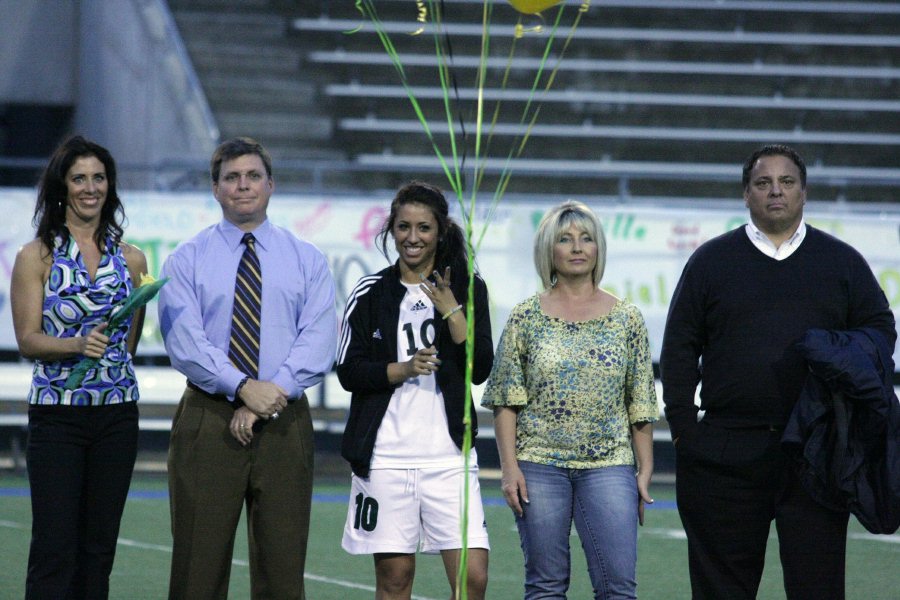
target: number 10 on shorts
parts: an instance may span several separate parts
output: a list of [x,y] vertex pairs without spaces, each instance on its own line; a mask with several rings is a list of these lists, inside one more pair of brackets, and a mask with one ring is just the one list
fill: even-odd
[[361,492],[355,496],[355,509],[354,528],[358,530],[361,528],[365,531],[370,532],[374,530],[377,524],[378,508],[378,501],[371,497],[365,497]]

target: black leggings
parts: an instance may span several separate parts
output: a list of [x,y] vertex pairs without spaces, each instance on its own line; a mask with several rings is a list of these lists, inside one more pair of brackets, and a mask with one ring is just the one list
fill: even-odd
[[120,523],[136,458],[138,435],[138,409],[135,402],[102,406],[49,406],[33,405],[29,407],[29,435],[26,454],[32,501],[32,535],[26,583],[26,599],[104,599],[108,597],[109,577],[114,559]]

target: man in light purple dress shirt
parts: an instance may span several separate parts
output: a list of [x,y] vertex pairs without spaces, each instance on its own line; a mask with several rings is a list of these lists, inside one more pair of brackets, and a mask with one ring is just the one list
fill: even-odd
[[[303,582],[313,476],[313,431],[305,390],[320,382],[333,365],[337,326],[334,302],[334,284],[325,257],[317,248],[267,220],[267,207],[274,185],[268,152],[250,138],[236,138],[220,144],[211,161],[212,189],[223,211],[223,220],[180,245],[163,265],[162,275],[171,279],[159,296],[160,325],[172,365],[189,379],[173,422],[168,461],[173,543],[169,598],[197,600],[227,598],[232,553],[237,523],[246,502],[252,598],[294,599],[305,598]],[[228,359],[237,267],[244,252],[243,234],[252,232],[262,275],[258,378],[242,371]]]

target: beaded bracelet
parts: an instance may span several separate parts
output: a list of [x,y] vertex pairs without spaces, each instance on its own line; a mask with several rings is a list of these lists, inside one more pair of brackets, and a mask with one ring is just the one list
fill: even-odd
[[442,315],[442,320],[446,320],[451,317],[454,313],[461,311],[464,307],[460,304],[450,310]]

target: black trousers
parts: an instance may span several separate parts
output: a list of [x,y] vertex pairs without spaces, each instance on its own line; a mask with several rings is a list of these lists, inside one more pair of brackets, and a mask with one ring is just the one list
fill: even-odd
[[678,509],[687,535],[693,599],[753,600],[756,596],[764,566],[766,545],[772,520],[776,525],[787,600],[843,600],[845,592],[845,552],[849,513],[832,511],[813,501],[800,484],[788,459],[780,450],[781,432],[757,428],[727,428],[700,421],[696,430],[683,436],[677,442],[676,485]]
[[33,405],[29,407],[29,434],[26,452],[32,507],[32,534],[26,583],[27,600],[104,599],[108,597],[109,579],[114,559],[120,523],[136,458],[138,437],[138,409],[135,402],[102,406],[45,406]]

